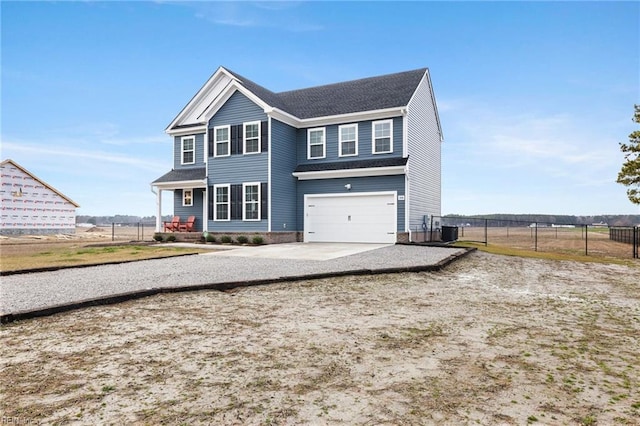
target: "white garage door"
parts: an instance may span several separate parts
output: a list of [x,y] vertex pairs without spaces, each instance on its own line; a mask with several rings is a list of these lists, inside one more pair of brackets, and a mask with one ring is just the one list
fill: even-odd
[[392,192],[384,193],[360,193],[340,195],[305,195],[304,242],[348,242],[371,243],[396,243],[396,193]]

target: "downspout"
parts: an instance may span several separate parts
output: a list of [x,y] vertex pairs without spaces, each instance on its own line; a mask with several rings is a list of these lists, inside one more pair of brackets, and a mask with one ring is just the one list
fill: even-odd
[[[413,237],[410,224],[411,215],[410,208],[411,199],[410,182],[410,159],[408,159],[405,169],[405,193],[404,210],[405,230],[408,234],[408,241],[413,242]],[[402,134],[403,152],[403,157],[410,158],[409,149],[408,120],[408,106],[402,109],[402,116],[403,130]]]

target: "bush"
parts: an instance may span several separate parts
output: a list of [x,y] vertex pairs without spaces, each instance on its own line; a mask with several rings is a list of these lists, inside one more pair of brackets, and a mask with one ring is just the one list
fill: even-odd
[[237,242],[241,244],[245,244],[249,241],[247,237],[242,235],[237,237]]
[[213,243],[216,241],[215,236],[212,234],[207,232],[204,237],[206,242]]
[[224,235],[226,236],[222,236],[220,240],[223,244],[228,244],[232,242],[232,238],[228,236]]
[[252,243],[258,245],[264,244],[264,239],[260,236],[254,236],[252,239]]
[[160,234],[156,234],[158,233],[154,234],[153,239],[158,242],[162,242],[163,240],[163,236]]
[[175,242],[176,240],[176,239],[175,235],[169,235],[166,237],[166,241],[169,242]]

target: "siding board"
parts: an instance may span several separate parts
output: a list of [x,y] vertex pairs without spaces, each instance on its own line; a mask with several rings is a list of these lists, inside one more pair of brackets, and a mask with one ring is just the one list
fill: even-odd
[[409,217],[408,230],[414,232],[421,229],[422,220],[424,215],[435,216],[441,216],[441,135],[438,127],[437,114],[427,73],[418,87],[408,107],[407,120],[407,141],[409,158],[408,163],[410,176],[409,187]]
[[195,134],[195,164],[187,164],[185,165],[181,164],[181,158],[182,140],[183,136],[178,136],[174,137],[174,168],[177,169],[183,168],[204,167],[204,155],[205,133]]
[[297,129],[297,141],[296,152],[298,164],[305,164],[317,162],[327,162],[350,161],[380,158],[387,156],[401,156],[403,145],[403,117],[393,117],[393,152],[385,154],[372,154],[372,121],[348,122],[339,124],[358,124],[358,156],[339,157],[339,147],[338,124],[334,125],[326,126],[326,158],[322,159],[311,160],[307,159],[307,132],[308,128]]
[[292,173],[296,166],[296,141],[297,133],[296,129],[272,118],[271,153],[271,223],[273,232],[284,231],[294,231],[298,229],[296,210],[296,183],[297,179],[293,177]]
[[[266,122],[267,117],[263,110],[240,92],[235,92],[209,121],[208,127],[211,129],[216,126],[231,125],[230,144],[233,155],[226,157],[210,157],[207,164],[208,178],[207,185],[225,184],[238,185],[247,182],[257,182],[264,183],[268,182],[268,152],[262,152],[258,154],[242,155],[242,123],[256,121]],[[235,219],[228,221],[217,221],[209,220],[208,229],[214,232],[263,232],[268,230],[268,219],[263,219],[259,221],[244,221]],[[240,218],[242,205],[240,203]]]
[[182,204],[183,190],[174,190],[174,215],[180,216],[181,221],[185,222],[189,216],[196,216],[196,220],[194,224],[194,232],[202,232],[203,228],[203,198],[204,188],[195,188],[193,191],[193,206],[183,206]]

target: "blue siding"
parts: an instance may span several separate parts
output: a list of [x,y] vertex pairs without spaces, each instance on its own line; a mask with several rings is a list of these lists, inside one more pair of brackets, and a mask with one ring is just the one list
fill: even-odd
[[208,179],[208,185],[219,184],[237,184],[245,182],[267,182],[268,176],[268,153],[261,153],[242,156],[243,155],[236,155],[228,157],[216,158],[210,158],[208,165],[209,178]]
[[292,173],[296,166],[296,129],[272,118],[271,123],[271,228],[272,232],[285,231],[293,231],[298,229],[296,211],[296,183],[297,179],[293,177]]
[[267,220],[253,221],[231,220],[232,221],[208,221],[209,226],[208,230],[212,232],[267,232]]
[[[366,192],[374,192],[397,191],[397,195],[405,195],[405,175],[396,175],[392,176],[385,176],[331,179],[298,181],[297,198],[298,231],[304,231],[304,225],[303,219],[304,209],[304,194],[343,194],[347,192],[344,187],[347,183],[351,184],[351,192],[355,193]],[[405,201],[397,201],[397,232],[404,232],[405,222]]]
[[203,133],[195,135],[195,164],[189,164],[185,165],[181,164],[181,151],[182,143],[181,143],[183,136],[178,136],[174,137],[174,169],[184,168],[201,167],[205,166],[204,159],[204,142],[205,138]]
[[203,195],[204,189],[193,189],[193,206],[186,207],[182,205],[183,190],[173,190],[174,198],[174,215],[180,216],[182,222],[186,221],[189,216],[196,216],[196,220],[194,224],[194,231],[202,232],[203,228]]
[[262,121],[267,119],[267,115],[264,113],[263,109],[254,103],[248,98],[241,93],[236,91],[209,121],[209,128],[222,125],[236,125],[252,121]]
[[[250,182],[268,183],[268,152],[263,152],[258,154],[238,155],[232,155],[228,157],[209,157],[207,165],[208,171],[208,186],[219,184],[240,184]],[[261,108],[239,92],[235,92],[209,121],[209,128],[225,125],[237,125],[246,122],[267,120],[267,116]],[[268,218],[260,221],[244,221],[240,220],[222,221],[208,221],[208,230],[218,232],[255,232],[268,230]]]
[[[338,131],[339,125],[321,126],[319,127],[325,127],[326,147],[326,158],[322,159],[310,160],[307,159],[307,132],[308,128],[298,129],[297,134],[297,147],[296,151],[298,164],[304,164],[316,162],[325,162],[348,161],[361,160],[391,156],[395,157],[402,156],[403,148],[403,121],[402,117],[393,117],[393,152],[388,154],[372,154],[372,121],[365,121],[357,122],[358,126],[358,156],[339,157],[339,140]],[[340,124],[353,124],[346,122]]]

